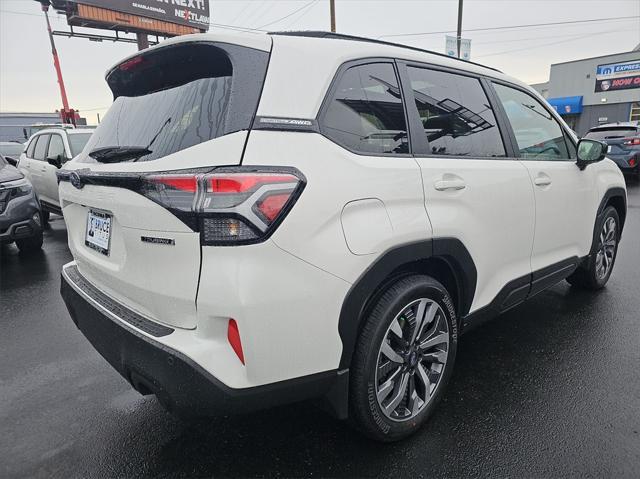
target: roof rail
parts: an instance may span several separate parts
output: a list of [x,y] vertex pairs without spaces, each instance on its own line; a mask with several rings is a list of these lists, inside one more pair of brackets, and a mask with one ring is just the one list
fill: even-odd
[[461,59],[456,57],[452,57],[442,53],[398,43],[358,36],[322,31],[275,31],[268,34],[272,35],[291,36],[318,38],[324,38],[357,41],[372,43],[389,46],[398,47],[430,54],[464,62],[492,70],[502,74],[503,72],[495,68],[478,63]]

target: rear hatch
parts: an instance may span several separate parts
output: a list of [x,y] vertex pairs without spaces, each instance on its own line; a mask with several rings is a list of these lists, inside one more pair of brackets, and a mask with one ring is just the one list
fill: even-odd
[[268,62],[271,39],[266,35],[245,45],[209,35],[173,40],[127,59],[107,73],[106,79],[114,95],[114,103],[80,155],[59,172],[61,203],[69,234],[69,244],[80,271],[89,281],[131,309],[153,320],[176,327],[191,328],[196,327],[196,307],[201,255],[201,238],[191,209],[195,190],[181,175],[188,173],[192,179],[221,166],[232,166],[240,164],[245,143],[257,106]]

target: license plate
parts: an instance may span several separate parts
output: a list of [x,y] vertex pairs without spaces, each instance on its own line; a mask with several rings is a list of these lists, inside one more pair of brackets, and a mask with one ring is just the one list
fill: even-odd
[[112,222],[112,216],[109,214],[104,212],[93,210],[89,210],[87,217],[87,224],[85,240],[85,245],[107,256],[109,255],[110,239],[110,233]]

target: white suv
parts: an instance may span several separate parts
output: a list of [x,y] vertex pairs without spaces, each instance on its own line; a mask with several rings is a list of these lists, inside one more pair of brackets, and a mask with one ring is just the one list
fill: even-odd
[[56,173],[63,164],[81,152],[93,132],[91,129],[73,129],[60,127],[44,129],[33,135],[29,140],[19,159],[18,167],[31,182],[41,203],[43,221],[48,221],[50,212],[61,214]]
[[210,34],[175,38],[124,60],[105,75],[116,101],[80,156],[59,172],[61,201],[74,260],[62,269],[62,294],[75,323],[96,348],[140,393],[153,394],[172,412],[197,415],[227,413],[316,398],[341,418],[351,417],[360,430],[374,439],[389,441],[405,437],[424,423],[442,396],[454,364],[459,334],[564,279],[590,289],[602,288],[610,277],[626,213],[626,190],[620,170],[604,156],[601,142],[577,140],[561,119],[530,87],[493,69],[417,49],[372,40],[318,32],[239,36]]

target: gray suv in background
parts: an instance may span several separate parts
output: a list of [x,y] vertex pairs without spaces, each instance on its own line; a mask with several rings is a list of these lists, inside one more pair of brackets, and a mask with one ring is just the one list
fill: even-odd
[[43,242],[42,224],[40,206],[31,184],[18,169],[7,162],[4,157],[0,154],[0,245],[15,242],[22,253],[40,249]]
[[639,122],[619,122],[592,127],[585,136],[585,138],[601,141],[608,145],[607,157],[617,163],[617,164],[625,174],[632,174],[640,181],[640,126]]

